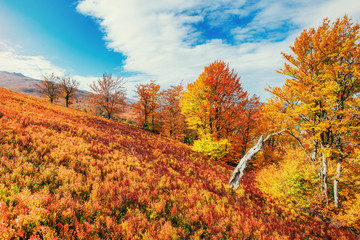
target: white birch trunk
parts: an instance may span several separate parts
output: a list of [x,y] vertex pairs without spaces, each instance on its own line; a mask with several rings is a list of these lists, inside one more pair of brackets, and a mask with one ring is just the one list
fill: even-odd
[[334,180],[334,203],[336,208],[340,207],[339,206],[339,202],[338,189],[338,185],[341,172],[341,166],[340,162],[338,162],[336,176]]
[[320,171],[321,183],[321,189],[324,194],[326,201],[327,205],[328,203],[328,197],[327,176],[327,160],[323,152],[322,154],[322,167]]
[[265,142],[270,139],[270,137],[280,134],[281,134],[287,129],[283,129],[282,131],[275,133],[270,134],[264,139],[261,135],[256,145],[254,146],[243,156],[234,170],[229,181],[229,186],[233,188],[233,189],[237,189],[243,176],[245,168],[246,168],[248,161],[252,159],[258,152],[262,150]]

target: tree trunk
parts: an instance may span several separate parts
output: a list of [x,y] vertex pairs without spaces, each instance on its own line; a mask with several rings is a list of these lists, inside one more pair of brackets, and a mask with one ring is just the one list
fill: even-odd
[[66,107],[68,107],[69,103],[69,97],[67,95],[65,98],[66,103]]
[[338,189],[338,185],[341,172],[342,168],[341,169],[341,164],[342,163],[338,162],[336,174],[336,176],[334,180],[334,203],[336,208],[340,207],[339,206],[339,202]]
[[323,152],[322,154],[322,167],[320,171],[321,185],[321,190],[324,194],[326,201],[327,205],[328,203],[328,197],[327,190],[328,192],[327,183],[327,160]]
[[248,161],[252,159],[257,153],[263,149],[264,143],[268,140],[273,136],[280,134],[281,134],[287,129],[283,129],[282,131],[275,133],[270,134],[264,139],[261,135],[256,145],[253,147],[243,156],[234,170],[231,177],[229,181],[229,186],[233,188],[233,189],[237,189],[239,186],[241,179],[242,178]]

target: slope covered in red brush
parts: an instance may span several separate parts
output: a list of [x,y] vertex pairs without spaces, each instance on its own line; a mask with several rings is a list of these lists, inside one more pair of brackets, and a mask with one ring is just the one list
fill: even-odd
[[269,239],[315,239],[320,238],[351,239],[356,237],[348,232],[327,224],[315,218],[291,212],[263,195],[258,189],[252,186],[251,173],[246,176],[240,190],[234,191],[227,187],[227,182],[231,174],[232,168],[207,158],[190,150],[187,146],[134,127],[49,103],[0,88],[0,239],[30,238],[35,239],[197,239],[242,239],[246,238]]

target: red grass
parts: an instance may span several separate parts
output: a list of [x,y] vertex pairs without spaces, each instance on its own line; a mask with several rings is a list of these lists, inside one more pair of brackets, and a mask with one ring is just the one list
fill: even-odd
[[187,146],[131,126],[45,102],[0,88],[0,239],[20,238],[47,239],[130,239],[138,238],[161,239],[179,238],[184,239],[242,239],[246,238],[269,239],[356,239],[350,232],[337,228],[312,217],[294,213],[272,200],[265,197],[254,185],[251,173],[247,174],[241,186],[245,191],[234,191],[227,187],[227,182],[232,170],[229,166],[216,162],[190,150]]

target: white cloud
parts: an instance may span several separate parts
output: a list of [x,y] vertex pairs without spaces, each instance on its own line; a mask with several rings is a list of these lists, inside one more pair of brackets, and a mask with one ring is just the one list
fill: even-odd
[[[11,46],[8,44],[0,41],[0,71],[4,71],[11,72],[21,73],[26,76],[36,79],[42,79],[43,75],[49,73],[54,73],[59,76],[66,74],[66,70],[60,67],[53,65],[50,61],[46,59],[42,56],[28,56],[20,54],[16,47]],[[73,78],[79,81],[81,89],[89,90],[89,84],[93,81],[98,79],[97,77],[89,76],[84,76],[74,75]]]
[[[245,89],[252,93],[262,95],[263,100],[268,96],[263,89],[269,85],[281,85],[285,79],[274,72],[283,65],[280,51],[288,51],[288,47],[303,28],[319,25],[324,17],[329,17],[334,19],[345,14],[352,16],[360,16],[360,4],[359,0],[305,1],[271,1],[265,0],[259,1],[255,4],[250,4],[245,1],[236,1],[224,0],[220,1],[182,0],[155,0],[150,2],[145,0],[83,0],[77,5],[77,10],[81,13],[95,18],[104,32],[108,47],[126,55],[127,59],[124,66],[125,71],[142,73],[129,79],[130,81],[147,81],[154,78],[164,87],[177,83],[183,80],[187,83],[194,81],[202,71],[203,67],[215,60],[224,60],[237,70],[242,79]],[[190,23],[202,22],[206,16],[211,21],[209,25],[218,26],[226,23],[226,15],[231,14],[240,18],[255,14],[250,23],[233,29],[234,38],[240,43],[236,45],[229,45],[220,40],[211,40],[199,45],[195,44],[197,40],[201,39],[201,35]],[[287,33],[283,36],[278,30],[285,26],[290,26]],[[250,39],[255,41],[246,43],[239,42]],[[260,35],[265,33],[266,37],[257,39]]]
[[[128,78],[129,98],[133,95],[132,91],[136,83],[157,79],[164,89],[172,84],[176,84],[183,80],[185,84],[194,81],[203,70],[203,67],[216,60],[223,60],[238,72],[244,87],[248,91],[262,96],[262,100],[269,96],[263,89],[269,85],[278,86],[284,82],[284,77],[275,73],[283,64],[283,60],[280,54],[281,51],[289,52],[289,47],[304,28],[315,27],[321,24],[323,18],[328,17],[333,20],[346,14],[359,23],[360,17],[360,0],[302,0],[263,0],[257,1],[235,0],[152,0],[82,0],[77,4],[77,9],[80,13],[93,17],[98,23],[103,32],[107,47],[115,51],[123,53],[127,56],[123,69],[128,72],[140,73]],[[44,72],[54,72],[60,75],[66,73],[65,69],[55,66],[42,56],[23,56],[12,46],[0,42],[0,70],[19,72],[35,78],[40,78]],[[232,28],[231,34],[235,40],[235,44],[229,45],[227,39],[218,39],[206,40],[202,34],[193,26],[197,23],[201,23],[206,19],[210,26],[217,28],[221,27]],[[89,83],[99,77],[75,76],[81,83],[81,88],[88,89]],[[230,16],[236,16],[243,24],[236,26],[228,26],[228,20]],[[283,32],[285,26],[288,28]]]
[[0,70],[4,71],[21,73],[25,75],[36,79],[40,79],[44,73],[53,72],[56,74],[60,75],[64,74],[65,70],[61,68],[57,67],[53,65],[47,60],[41,56],[28,56],[19,54],[15,48],[3,42],[0,42]]

